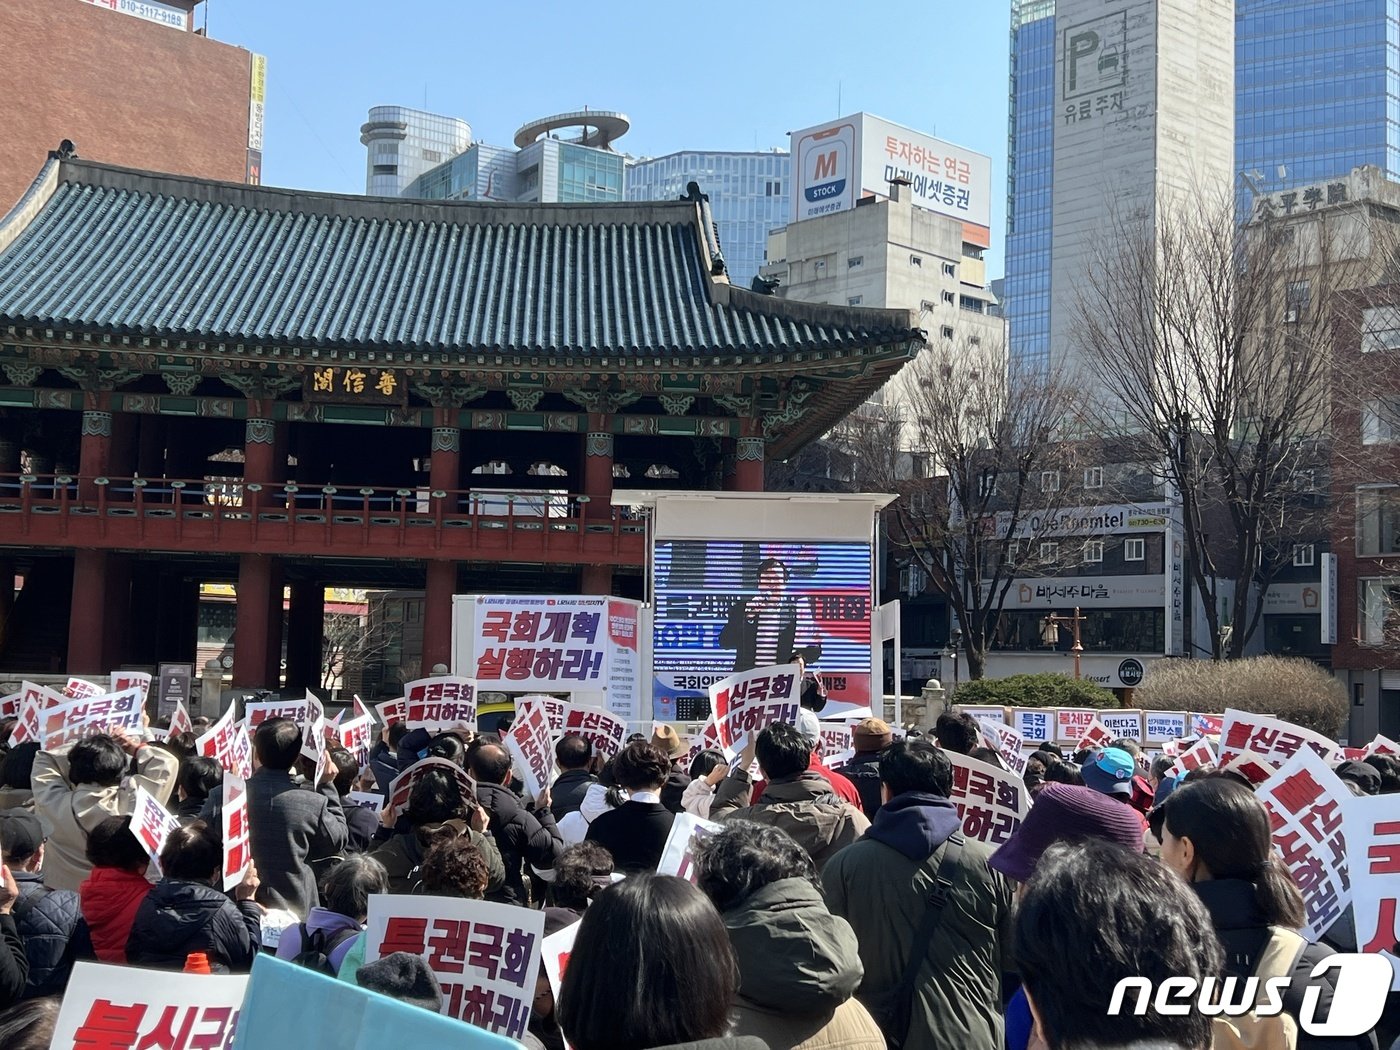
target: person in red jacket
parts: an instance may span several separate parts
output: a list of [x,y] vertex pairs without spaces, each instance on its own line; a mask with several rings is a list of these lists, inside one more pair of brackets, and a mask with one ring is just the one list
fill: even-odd
[[93,868],[79,889],[81,911],[88,925],[95,955],[101,963],[126,964],[126,946],[131,927],[138,909],[153,887],[146,877],[149,857],[130,829],[131,817],[123,816],[104,819],[88,836],[86,854]]

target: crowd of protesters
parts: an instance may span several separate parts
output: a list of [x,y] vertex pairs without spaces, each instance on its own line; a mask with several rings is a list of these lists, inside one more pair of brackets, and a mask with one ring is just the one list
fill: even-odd
[[[822,764],[817,722],[806,706],[798,725],[774,724],[752,737],[734,764],[721,751],[702,751],[683,769],[684,745],[670,726],[633,738],[607,763],[583,735],[558,740],[556,780],[536,798],[526,796],[498,735],[386,726],[364,766],[333,746],[321,776],[302,753],[303,731],[285,718],[261,722],[253,736],[255,771],[247,783],[253,867],[229,893],[221,889],[221,767],[193,753],[192,735],[155,743],[138,734],[96,735],[50,753],[28,743],[7,750],[0,765],[0,1048],[44,1047],[76,960],[204,972],[247,972],[260,950],[433,1011],[443,992],[423,958],[401,952],[367,963],[364,928],[373,894],[432,894],[544,909],[546,933],[580,924],[558,1000],[541,971],[525,1045],[557,1050],[654,1048],[988,1050],[1040,1048],[1379,1047],[1378,1036],[1316,1040],[1296,1024],[1306,995],[1324,1017],[1335,989],[1314,967],[1348,942],[1345,921],[1315,945],[1302,938],[1303,898],[1275,855],[1267,813],[1243,778],[1207,768],[1173,780],[1170,761],[1149,761],[1131,740],[1072,756],[1047,743],[1029,757],[1023,779],[1035,801],[1019,829],[998,849],[965,837],[953,795],[952,752],[997,764],[970,716],[945,713],[928,734],[898,735],[877,717],[852,726],[853,755],[837,770]],[[1228,1020],[1193,1010],[1107,1016],[1111,993],[1121,977],[1286,977],[1283,1016]],[[678,812],[718,822],[719,830],[697,840],[693,883],[655,873]],[[417,780],[401,815],[351,802],[356,787],[384,792],[395,777],[428,756],[459,765],[471,781],[432,768]],[[179,819],[159,855],[159,878],[130,825],[139,786]],[[1400,762],[1378,755],[1337,769],[1350,791],[1371,794],[1400,792]]]

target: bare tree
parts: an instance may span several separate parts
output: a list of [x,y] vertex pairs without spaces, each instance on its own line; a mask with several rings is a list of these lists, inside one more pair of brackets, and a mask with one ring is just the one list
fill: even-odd
[[1090,265],[1077,295],[1074,339],[1108,406],[1101,423],[1138,445],[1142,459],[1160,463],[1166,483],[1180,501],[1189,575],[1202,599],[1214,658],[1239,657],[1261,622],[1263,593],[1295,544],[1324,531],[1301,478],[1327,466],[1325,439],[1331,414],[1331,348],[1334,335],[1333,293],[1361,279],[1340,234],[1323,222],[1301,229],[1295,218],[1264,218],[1241,229],[1232,199],[1196,200],[1160,203],[1156,215],[1118,215]]
[[327,613],[324,624],[320,682],[323,689],[330,689],[359,677],[366,665],[382,656],[389,643],[388,633],[382,623],[376,625],[372,618],[351,613]]
[[946,595],[959,625],[970,679],[981,677],[1013,580],[1047,574],[1094,534],[1085,522],[1064,523],[1061,515],[1076,503],[1071,483],[1083,445],[1070,439],[1081,412],[1075,390],[1057,376],[1014,376],[1007,380],[1005,345],[984,335],[979,342],[967,337],[923,350],[885,389],[883,404],[862,406],[833,435],[848,455],[858,487],[902,493],[885,515],[891,543],[924,569],[932,583]]

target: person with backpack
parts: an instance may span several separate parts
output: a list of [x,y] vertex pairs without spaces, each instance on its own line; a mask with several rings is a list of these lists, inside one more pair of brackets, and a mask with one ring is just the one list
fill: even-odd
[[845,919],[855,932],[864,974],[857,996],[880,1025],[890,1045],[908,1050],[1002,1050],[1002,972],[1011,968],[1003,947],[1011,932],[1012,884],[989,868],[990,848],[963,836],[958,811],[949,798],[953,788],[953,767],[946,754],[927,740],[897,741],[880,758],[883,805],[863,839],[835,854],[820,873],[830,913]]
[[[1317,1017],[1327,1017],[1331,1008],[1336,970],[1311,980],[1313,967],[1336,952],[1322,943],[1310,944],[1298,931],[1305,921],[1304,899],[1274,851],[1268,813],[1250,788],[1227,776],[1208,776],[1175,789],[1153,815],[1152,828],[1161,843],[1161,861],[1189,884],[1204,905],[1225,953],[1220,977],[1290,978],[1283,996],[1284,1014],[1273,1018],[1246,1017],[1231,1019],[1244,1046],[1263,1045],[1256,1037],[1267,1031],[1267,1045],[1299,1050],[1348,1047],[1372,1050],[1377,1046],[1373,1034],[1352,1038],[1314,1038],[1301,1031],[1297,1021],[1306,988],[1318,988]],[[1230,1035],[1217,1034],[1217,1045],[1230,1045]]]
[[322,905],[313,908],[304,922],[283,931],[276,952],[276,957],[327,975],[338,975],[345,958],[365,925],[370,895],[389,892],[389,879],[384,866],[366,854],[351,854],[328,872],[320,887]]

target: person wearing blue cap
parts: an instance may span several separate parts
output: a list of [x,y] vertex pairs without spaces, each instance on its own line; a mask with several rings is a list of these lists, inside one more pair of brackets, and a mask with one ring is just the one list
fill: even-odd
[[1145,830],[1147,826],[1146,817],[1133,805],[1133,779],[1136,774],[1136,764],[1134,758],[1127,751],[1113,747],[1106,747],[1093,752],[1086,760],[1080,770],[1085,786],[1124,804],[1133,810]]

